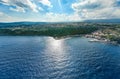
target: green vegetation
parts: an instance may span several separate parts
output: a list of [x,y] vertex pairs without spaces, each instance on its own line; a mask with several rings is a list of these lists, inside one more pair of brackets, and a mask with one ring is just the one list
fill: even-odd
[[74,23],[57,23],[43,24],[27,25],[20,25],[10,26],[9,28],[8,24],[6,27],[1,27],[0,30],[0,35],[4,35],[5,37],[5,35],[18,36],[45,36],[60,37],[70,36],[77,35],[84,35],[88,34],[92,35],[93,38],[105,39],[112,41],[117,41],[117,43],[120,43],[120,24],[103,23],[81,23],[78,22]]
[[37,35],[49,36],[58,37],[64,36],[75,35],[86,34],[91,33],[99,28],[92,26],[94,27],[84,26],[76,26],[78,27],[69,26],[65,27],[67,26],[64,27],[21,27],[7,28],[1,28],[0,31],[0,35],[21,35],[19,36],[26,35],[32,35],[30,36]]

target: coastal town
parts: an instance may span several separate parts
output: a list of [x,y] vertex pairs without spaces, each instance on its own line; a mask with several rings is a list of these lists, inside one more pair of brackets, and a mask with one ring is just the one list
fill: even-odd
[[117,30],[109,29],[101,29],[103,30],[99,30],[94,32],[90,34],[85,35],[85,37],[89,38],[93,38],[94,39],[89,41],[91,42],[104,42],[114,44],[120,44],[120,30],[119,32],[117,28]]

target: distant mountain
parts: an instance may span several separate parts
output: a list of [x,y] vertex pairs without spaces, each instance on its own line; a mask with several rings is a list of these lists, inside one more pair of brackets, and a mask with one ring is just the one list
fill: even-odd
[[12,22],[10,23],[0,23],[0,27],[17,27],[20,26],[18,27],[23,26],[27,26],[36,25],[49,24],[46,22]]
[[[5,23],[0,23],[0,28],[5,27],[23,27],[23,26],[27,27],[36,26],[48,24],[64,24],[68,23],[66,24],[72,23],[70,24],[75,23],[75,22],[29,22],[25,21],[27,22],[19,22]],[[86,20],[82,21],[83,24],[83,22],[88,23],[120,23],[120,19],[96,19],[92,20]],[[82,23],[80,22],[76,22],[77,23]]]
[[120,19],[96,19],[92,20],[84,20],[84,22],[97,23],[120,23]]

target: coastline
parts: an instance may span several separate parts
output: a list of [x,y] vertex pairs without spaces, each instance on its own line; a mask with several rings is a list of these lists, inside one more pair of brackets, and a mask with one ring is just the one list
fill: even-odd
[[88,38],[92,38],[92,39],[88,41],[90,42],[99,42],[111,44],[116,45],[120,45],[117,41],[112,41],[108,39],[102,38],[90,37],[92,36],[85,35],[84,37]]

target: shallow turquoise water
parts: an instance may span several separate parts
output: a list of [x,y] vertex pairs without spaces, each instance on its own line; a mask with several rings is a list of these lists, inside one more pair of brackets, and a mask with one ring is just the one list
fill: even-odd
[[45,37],[19,36],[1,36],[0,39],[0,79],[120,79],[120,46],[117,46],[109,44],[94,42],[93,43],[87,42],[91,39],[80,37],[75,37],[64,39],[55,40],[54,38],[50,37]]

